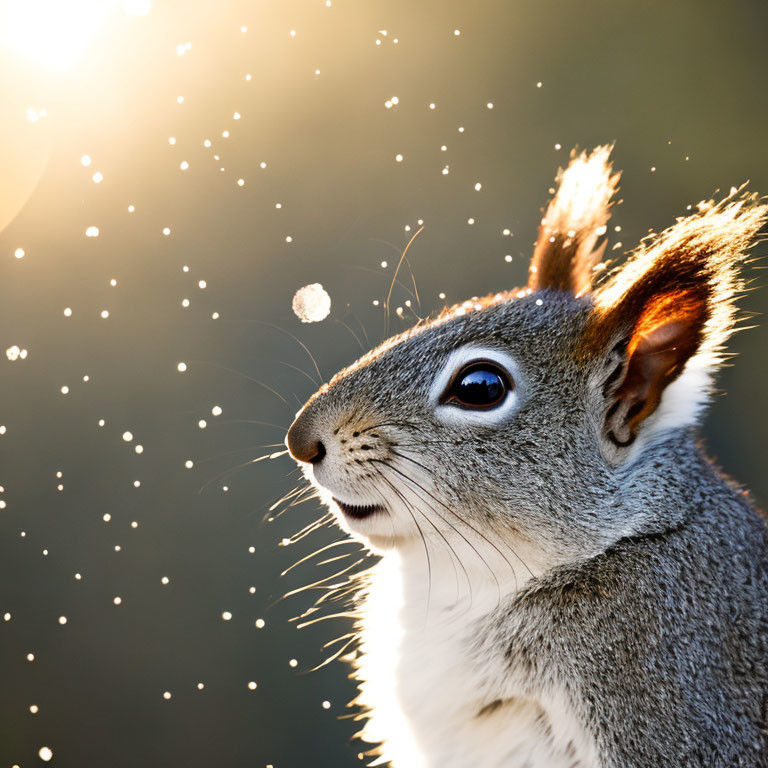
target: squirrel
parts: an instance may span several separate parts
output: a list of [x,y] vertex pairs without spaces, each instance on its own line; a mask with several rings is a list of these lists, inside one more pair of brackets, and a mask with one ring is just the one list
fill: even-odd
[[360,637],[355,669],[365,721],[361,735],[392,768],[623,768],[768,766],[768,527],[746,491],[721,473],[704,452],[696,432],[738,315],[734,300],[745,286],[740,271],[768,215],[765,201],[741,189],[700,205],[663,232],[648,237],[614,270],[602,264],[604,234],[620,177],[611,167],[611,146],[573,154],[541,221],[526,287],[460,303],[381,344],[331,379],[305,404],[287,433],[286,446],[344,530],[382,556],[368,572],[358,605]]

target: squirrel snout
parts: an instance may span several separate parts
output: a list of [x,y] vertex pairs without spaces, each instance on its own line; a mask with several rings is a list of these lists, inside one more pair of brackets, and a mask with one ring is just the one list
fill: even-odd
[[315,464],[320,463],[326,454],[325,446],[318,438],[312,419],[308,418],[305,411],[298,416],[290,427],[285,439],[285,443],[292,457],[298,461]]

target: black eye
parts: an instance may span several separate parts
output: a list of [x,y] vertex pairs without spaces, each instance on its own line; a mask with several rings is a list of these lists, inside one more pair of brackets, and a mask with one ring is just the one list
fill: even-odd
[[506,372],[493,363],[484,361],[472,363],[460,370],[454,378],[443,401],[468,408],[484,409],[494,407],[503,401],[508,391],[512,389],[511,382]]

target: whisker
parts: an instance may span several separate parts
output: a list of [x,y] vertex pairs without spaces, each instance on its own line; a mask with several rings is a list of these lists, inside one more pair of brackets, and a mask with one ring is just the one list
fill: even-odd
[[269,514],[282,504],[306,492],[311,489],[314,490],[311,486],[302,485],[298,485],[284,495],[270,506],[268,510]]
[[[353,539],[345,537],[322,547],[297,561],[282,572],[283,577],[300,565],[312,561],[319,567],[345,565],[333,573],[290,591],[273,602],[271,607],[291,597],[310,592],[320,593],[313,605],[291,621],[298,621],[297,628],[304,628],[328,619],[358,618],[353,599],[359,594],[363,576],[368,569],[367,565],[370,554],[362,549],[362,545]],[[278,513],[281,514],[293,505],[301,503],[309,497],[315,497],[319,493],[311,486],[301,487],[297,486],[269,508],[271,512],[282,504],[286,506]],[[292,543],[301,539],[334,519],[329,511],[320,519],[310,524],[290,538]],[[331,614],[311,618],[331,602],[350,605],[349,600],[353,601],[352,608]],[[318,666],[323,666],[342,655],[359,634],[355,631],[335,641],[348,640],[346,644]],[[318,560],[322,554],[350,544],[355,546],[352,550]],[[394,525],[392,525],[392,539],[394,542]],[[375,495],[380,496],[378,489],[374,488]],[[387,514],[392,524],[391,516]]]
[[[352,544],[357,544],[360,548],[360,544],[354,540],[347,537],[330,543],[302,558],[281,572],[280,576],[284,577],[295,568],[329,549],[343,545]],[[349,556],[353,553],[348,553],[344,556]]]
[[195,463],[199,465],[203,464],[222,458],[246,451],[251,451],[255,449],[261,449],[283,447],[285,443],[276,443],[272,444],[255,444],[225,452],[216,454],[202,459],[196,459]]
[[[514,568],[506,557],[496,545],[496,544],[466,520],[461,520],[479,535],[495,549],[506,561],[514,573]],[[410,457],[393,450],[393,453],[397,456],[411,462],[427,473],[432,475],[432,471],[424,465]],[[526,563],[508,543],[507,547],[526,569],[532,577],[535,575]],[[422,486],[420,486],[422,490],[430,495],[433,499],[458,518],[459,516],[439,499]],[[409,478],[414,482],[413,478]]]
[[357,577],[366,571],[356,571],[349,574],[346,581],[338,584],[328,586],[327,591],[316,600],[315,604],[311,610],[315,612],[320,609],[323,605],[331,601],[342,602],[349,596],[356,595],[360,592],[360,587],[356,583]]
[[297,366],[284,361],[275,361],[280,365],[290,368],[298,372],[308,379],[312,383],[315,388],[319,388],[321,382],[319,382],[311,376],[305,371]]
[[[319,585],[324,584],[328,581],[335,579],[347,573],[357,565],[365,560],[365,557],[361,557],[356,561],[342,570],[328,576],[321,578],[310,584],[302,586],[288,592],[281,598],[272,605],[275,605],[282,600],[295,595],[302,593]],[[300,619],[309,614],[305,613],[296,618]]]
[[309,524],[299,531],[291,536],[288,540],[291,544],[297,543],[308,535],[331,522],[334,519],[330,513],[327,513],[317,520]]
[[399,256],[401,255],[402,251],[401,247],[396,244],[381,238],[371,237],[368,238],[369,242],[373,242],[381,244],[386,246]]
[[[480,552],[455,525],[448,520],[425,498],[413,489],[413,493],[425,504],[467,544],[477,556],[480,561],[484,564],[493,578],[497,585],[499,597],[501,593],[501,587],[495,573]],[[405,473],[400,471],[392,465],[385,462],[380,462],[385,464],[408,482],[426,492],[426,490],[415,480]],[[472,601],[472,589],[471,580],[461,559],[456,553],[456,557],[461,566],[467,579],[468,585],[470,592],[470,606]],[[473,530],[475,530],[471,525],[467,525]],[[449,545],[451,549],[455,554],[455,550]],[[457,518],[459,517],[453,513]]]
[[[349,638],[347,642],[343,646],[324,661],[310,670],[310,671],[314,672],[331,663],[343,655],[347,648],[354,643],[358,636],[358,632],[353,632],[338,638],[337,641]],[[325,644],[324,649],[329,645],[330,644]]]
[[[513,565],[500,549],[480,531],[469,522],[463,519],[458,515],[411,476],[390,464],[390,468],[399,475],[406,481],[416,486],[460,521],[488,543],[493,549],[497,551],[509,566],[517,585],[517,577]],[[431,507],[435,513],[455,531],[472,549],[485,566],[497,585],[499,602],[501,598],[501,585],[496,574],[476,547],[452,524],[441,515],[435,508],[431,506],[427,500],[421,497],[423,501]]]
[[358,633],[356,632],[350,632],[335,639],[327,642],[323,645],[323,649],[328,648],[337,643],[347,639],[351,637],[357,637]]
[[[414,274],[409,259],[404,258],[409,270],[413,284],[414,292],[410,294],[413,299],[414,297],[419,306],[420,313],[422,309]],[[375,238],[369,238],[373,242],[377,242],[385,245],[398,254],[404,256],[400,248],[395,244],[383,239]],[[401,286],[405,288],[405,286],[401,284]]]
[[277,458],[287,454],[288,450],[284,450],[270,454],[266,454],[243,463],[229,470],[223,472],[204,483],[198,491],[198,495],[201,495],[205,489],[212,483],[216,482],[232,475],[247,466],[260,462],[264,460]]
[[265,321],[255,320],[253,322],[271,327],[287,335],[299,344],[309,357],[314,367],[321,382],[323,382],[323,377],[315,358],[307,347],[300,339],[290,332],[279,326]]
[[[405,254],[404,256],[405,262],[408,267],[409,273],[410,273],[414,289],[416,299],[419,309],[419,313],[421,313],[422,309],[420,298],[416,282],[415,276],[410,263],[409,259],[405,258]],[[417,315],[421,321],[422,318]]]
[[243,419],[230,419],[214,422],[213,424],[209,423],[209,426],[217,426],[241,423],[260,425],[272,427],[285,432],[287,431],[285,425],[276,424],[264,421]]
[[429,612],[432,586],[432,563],[426,538],[416,518],[408,504],[393,484],[388,481],[386,477],[376,468],[374,468],[382,479],[388,484],[403,501],[420,535],[424,549],[428,571],[428,593],[426,611]]
[[453,439],[438,440],[432,439],[419,439],[411,441],[409,440],[404,440],[397,438],[398,442],[391,444],[395,446],[402,446],[418,448],[427,445],[456,445],[457,441]]
[[265,515],[265,519],[269,516],[272,511],[284,503],[306,490],[306,486],[298,485],[286,493],[269,507],[267,512]]
[[[280,517],[289,510],[314,498],[317,498],[319,494],[313,486],[298,486],[289,498],[283,497],[270,507],[268,511],[262,518],[262,523],[276,519]],[[274,510],[282,504],[286,505],[275,513]]]
[[355,584],[368,569],[355,570],[359,564],[364,562],[367,558],[367,553],[351,566],[351,570],[345,574],[345,580],[337,584],[327,585],[327,591],[318,598],[315,603],[311,606],[301,615],[291,620],[294,621],[300,620],[315,614],[323,608],[326,604],[332,600],[338,602],[344,600],[348,594],[359,593],[359,587]]
[[391,297],[399,271],[410,247],[417,237],[423,231],[424,227],[423,224],[413,235],[405,247],[393,275],[392,281],[384,304],[386,315],[386,335],[389,336],[390,304]]
[[322,567],[332,563],[350,556],[350,553],[344,553],[346,554],[339,555],[317,562],[315,566]]
[[350,611],[343,611],[333,614],[329,614],[318,617],[314,619],[310,619],[299,624],[297,624],[297,629],[302,629],[306,627],[311,626],[320,622],[338,618],[350,618],[354,619],[357,618],[357,614]]
[[335,322],[343,326],[353,337],[359,346],[362,351],[365,352],[365,348],[357,335],[348,324],[341,319],[337,318],[332,318]]
[[[456,562],[458,562],[464,573],[468,585],[470,596],[470,605],[472,601],[472,586],[470,577],[463,563],[455,550],[445,536],[428,516],[423,511],[419,510],[424,518],[427,520],[444,542],[448,550],[452,555],[451,560],[453,565],[456,582],[456,586],[457,602],[459,597],[458,576],[458,572],[456,569]],[[405,499],[395,486],[385,477],[380,473],[385,481],[400,498],[404,503],[410,507]],[[427,611],[429,608],[429,599],[427,605]]]
[[411,428],[415,429],[418,425],[408,422],[381,422],[376,424],[375,424],[359,430],[360,433],[366,433],[374,429],[386,426],[392,426],[404,428]]
[[366,342],[366,344],[370,346],[370,341],[366,330],[363,324],[357,316],[351,309],[352,308],[347,307],[347,311],[350,316],[356,321],[362,332]]
[[[358,265],[349,265],[351,269],[352,269],[369,273],[379,275],[381,274],[381,270],[374,269]],[[396,285],[403,289],[411,298],[415,300],[415,296],[409,287],[398,279],[396,281]],[[398,255],[402,252],[398,249],[397,249]]]
[[290,407],[289,403],[281,394],[271,387],[263,382],[240,371],[221,364],[208,361],[190,361],[187,365],[202,365],[217,368],[232,373],[248,380],[260,386],[273,394],[281,400],[286,406]]

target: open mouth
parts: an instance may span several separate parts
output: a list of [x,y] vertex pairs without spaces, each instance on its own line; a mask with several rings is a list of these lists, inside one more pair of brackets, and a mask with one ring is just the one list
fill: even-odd
[[385,511],[381,505],[374,504],[364,505],[359,505],[349,504],[333,497],[333,500],[345,515],[354,519],[363,519],[375,513]]

